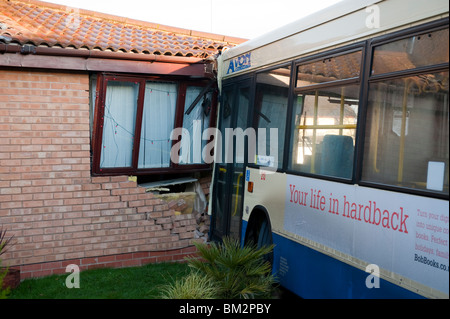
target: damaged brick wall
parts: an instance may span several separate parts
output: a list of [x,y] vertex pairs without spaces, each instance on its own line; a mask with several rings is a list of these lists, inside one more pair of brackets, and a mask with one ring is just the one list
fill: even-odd
[[[54,73],[31,71],[0,70],[0,222],[15,239],[15,244],[2,258],[5,265],[21,267],[22,278],[32,277],[64,272],[68,263],[77,263],[81,270],[105,266],[126,266],[170,260],[182,260],[186,255],[194,253],[193,240],[204,240],[204,231],[209,219],[203,212],[183,212],[177,209],[178,202],[171,201],[147,191],[126,176],[92,177],[90,171],[89,79],[88,74],[80,73]],[[199,180],[206,195],[209,191],[209,177]]]

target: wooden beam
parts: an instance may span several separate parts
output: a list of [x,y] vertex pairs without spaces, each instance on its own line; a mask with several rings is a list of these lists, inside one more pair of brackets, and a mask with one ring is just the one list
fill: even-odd
[[196,63],[192,64],[184,63],[173,63],[146,61],[118,60],[114,59],[73,57],[48,56],[40,55],[24,55],[12,53],[5,53],[0,55],[0,67],[40,68],[38,69],[61,70],[91,71],[106,72],[116,72],[142,74],[169,75],[176,76],[186,76],[200,78],[210,78],[214,76],[209,70],[206,63]]

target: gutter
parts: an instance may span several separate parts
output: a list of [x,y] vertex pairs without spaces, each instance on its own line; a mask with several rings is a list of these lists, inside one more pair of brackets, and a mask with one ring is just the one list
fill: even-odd
[[191,57],[169,56],[165,55],[145,54],[120,52],[98,51],[83,49],[68,49],[62,48],[40,47],[31,44],[17,45],[16,44],[12,45],[3,43],[0,43],[0,54],[9,53],[20,53],[26,55],[28,54],[52,56],[69,57],[98,58],[103,58],[121,60],[148,61],[151,62],[178,63],[187,64],[204,63],[205,59],[201,58]]
[[185,76],[196,78],[215,78],[214,71],[214,58],[206,58],[186,57],[146,54],[101,51],[80,49],[73,49],[42,47],[37,47],[31,44],[18,45],[14,44],[0,43],[0,66],[7,67],[33,68],[67,70],[105,72],[113,72],[162,75]]

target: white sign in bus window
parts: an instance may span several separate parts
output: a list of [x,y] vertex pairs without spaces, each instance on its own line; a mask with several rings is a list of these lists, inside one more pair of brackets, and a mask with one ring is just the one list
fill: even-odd
[[439,162],[431,161],[428,163],[427,182],[427,189],[431,190],[442,191],[443,189],[444,177],[445,167],[445,163],[443,162]]

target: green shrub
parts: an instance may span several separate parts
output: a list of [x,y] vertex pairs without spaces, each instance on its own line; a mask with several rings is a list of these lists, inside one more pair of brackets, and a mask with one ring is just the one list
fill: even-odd
[[182,279],[170,284],[163,287],[161,297],[163,299],[213,299],[217,297],[217,289],[209,278],[205,277],[196,272],[192,272]]
[[0,263],[0,299],[7,299],[10,293],[10,287],[8,287],[5,289],[3,289],[3,280],[6,275],[8,271],[8,269],[6,268],[1,268],[1,260]]
[[3,268],[1,265],[2,263],[0,258],[0,299],[6,299],[8,296],[10,292],[10,288],[8,287],[5,289],[3,289],[3,281],[8,271],[8,268]]
[[[10,288],[3,289],[3,281],[8,272],[8,268],[6,267],[7,268],[2,267],[2,261],[0,257],[0,299],[6,299],[8,296],[10,292]],[[13,236],[6,239],[6,229],[3,229],[3,225],[0,229],[0,256],[6,252],[8,247],[12,245],[11,240],[12,242]]]
[[12,236],[8,238],[6,236],[6,229],[3,229],[3,225],[1,228],[0,226],[0,256],[5,253],[9,247],[13,245],[12,240],[14,236]]
[[275,280],[271,272],[271,265],[262,258],[273,250],[273,245],[259,248],[255,246],[247,246],[241,247],[238,241],[228,238],[224,238],[223,243],[196,244],[200,258],[188,258],[188,265],[207,278],[211,280],[217,288],[217,294],[219,298],[230,299],[238,299],[261,298],[270,297],[272,286]]

